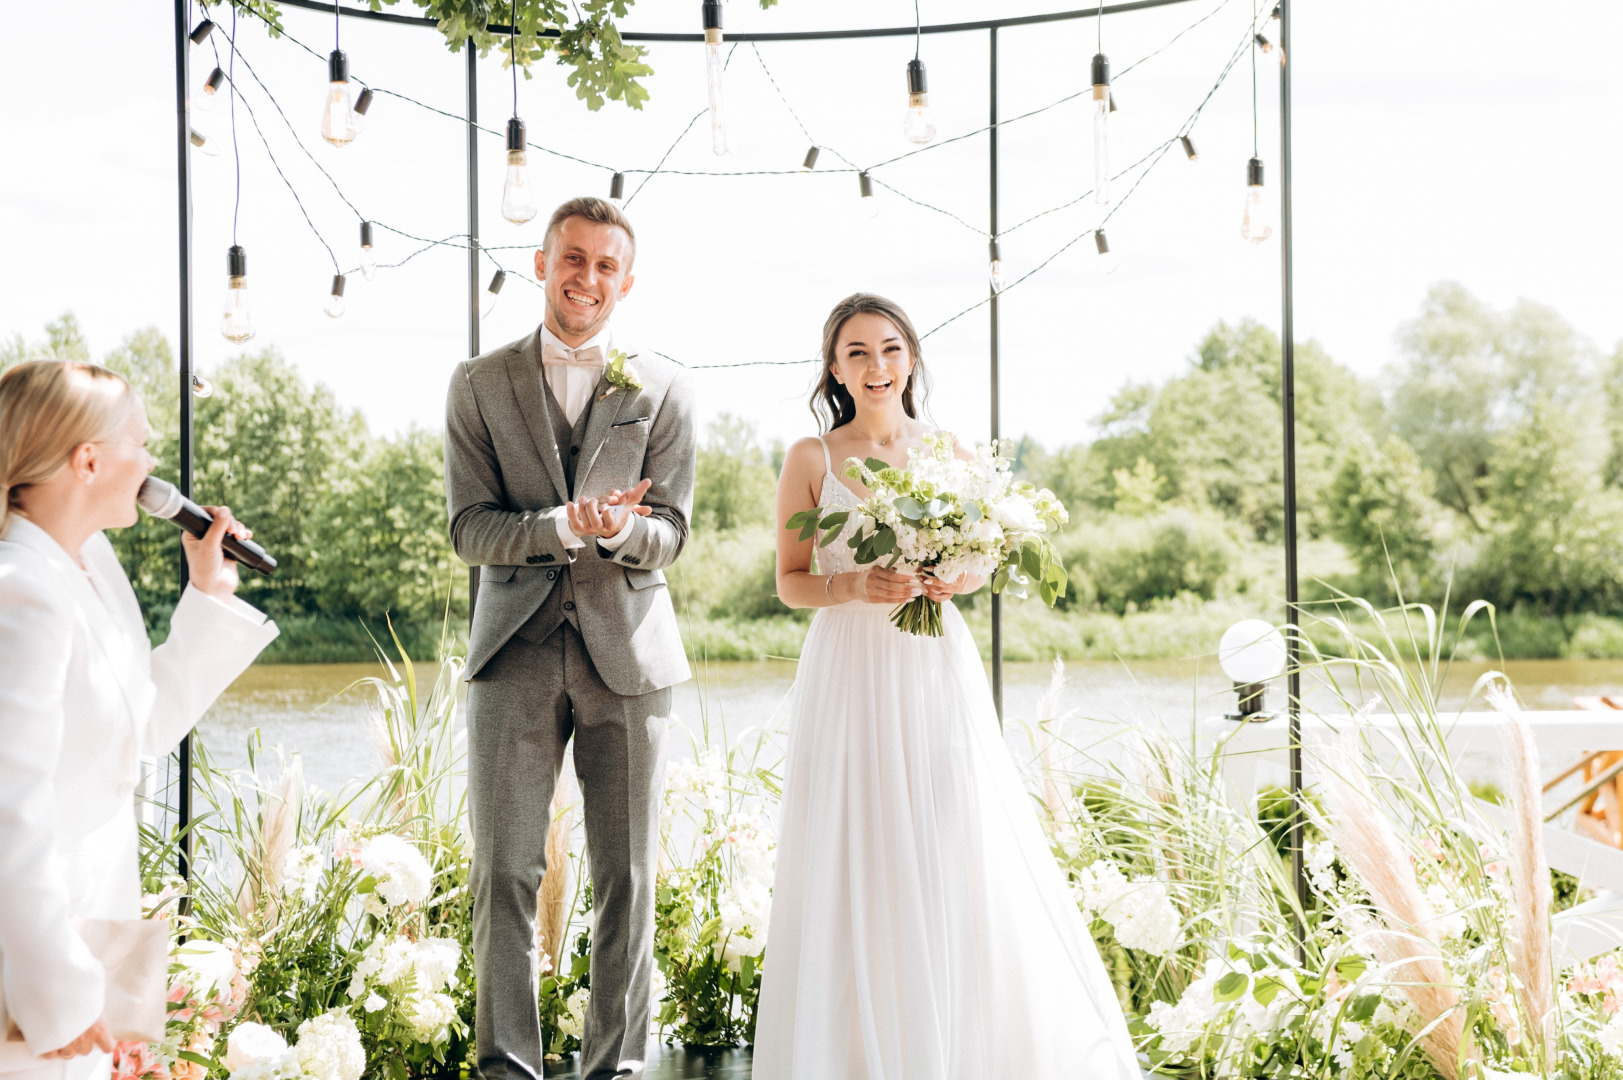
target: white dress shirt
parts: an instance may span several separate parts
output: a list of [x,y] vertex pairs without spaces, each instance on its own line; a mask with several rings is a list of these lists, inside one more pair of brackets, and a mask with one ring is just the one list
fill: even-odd
[[[543,389],[549,389],[572,426],[588,406],[603,370],[581,365],[542,364]],[[543,324],[539,330],[541,346],[572,354],[588,349],[597,348],[605,363],[613,346],[611,328],[607,327],[580,345],[572,347],[564,343]],[[628,512],[621,527],[612,537],[598,539],[604,549],[612,551],[623,545],[630,535],[636,515]],[[572,531],[566,518],[556,519],[559,538],[567,550],[583,547],[585,542]]]

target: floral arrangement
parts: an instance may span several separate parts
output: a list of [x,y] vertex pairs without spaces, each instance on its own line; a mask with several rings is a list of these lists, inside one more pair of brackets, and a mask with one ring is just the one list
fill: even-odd
[[[857,510],[815,507],[791,516],[786,525],[804,541],[823,531],[821,546],[827,546],[852,523],[848,544],[862,566],[888,556],[887,568],[926,569],[947,582],[967,573],[990,578],[994,594],[1006,591],[1024,599],[1031,585],[1050,607],[1064,594],[1068,578],[1050,535],[1068,523],[1067,511],[1053,493],[1013,479],[1010,462],[997,443],[979,449],[970,461],[956,457],[952,435],[925,435],[922,447],[911,450],[905,470],[873,458],[846,462],[846,476],[862,481],[871,494]],[[901,630],[918,635],[941,636],[941,604],[921,595],[895,609],[891,620]]]

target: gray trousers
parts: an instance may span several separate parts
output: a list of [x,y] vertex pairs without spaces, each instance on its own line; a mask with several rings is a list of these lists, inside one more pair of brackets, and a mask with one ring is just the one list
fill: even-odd
[[606,688],[574,627],[566,623],[538,645],[515,635],[470,684],[467,702],[469,797],[474,846],[472,873],[478,1065],[488,1080],[525,1080],[542,1075],[542,1053],[537,1003],[536,898],[544,871],[551,802],[569,740],[573,734],[575,768],[582,792],[594,911],[588,1011],[584,1029],[580,1074],[584,1080],[639,1076],[646,1060],[651,1003],[659,817],[664,775],[663,743],[672,696],[670,688],[627,698]]

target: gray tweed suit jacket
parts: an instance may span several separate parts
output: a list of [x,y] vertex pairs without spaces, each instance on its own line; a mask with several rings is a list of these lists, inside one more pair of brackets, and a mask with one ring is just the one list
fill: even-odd
[[[538,332],[457,365],[448,392],[445,467],[451,541],[460,559],[479,568],[479,589],[470,638],[467,677],[473,678],[545,601],[561,576],[547,571],[568,566],[582,639],[604,683],[617,694],[638,696],[691,678],[663,570],[677,559],[688,537],[693,495],[696,435],[691,390],[686,375],[675,365],[646,351],[623,350],[642,388],[599,398],[608,385],[600,379],[580,450],[573,491],[569,490],[543,389]],[[637,519],[628,541],[611,553],[590,539],[583,548],[565,549],[556,529],[567,501],[631,488],[645,477],[653,483],[643,501],[653,512]]]

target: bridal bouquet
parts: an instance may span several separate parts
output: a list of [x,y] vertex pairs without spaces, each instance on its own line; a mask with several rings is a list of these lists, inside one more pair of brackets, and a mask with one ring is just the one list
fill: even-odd
[[[845,474],[867,486],[871,496],[857,509],[814,507],[791,517],[786,527],[800,530],[800,540],[810,539],[821,529],[824,534],[819,546],[828,546],[855,519],[847,541],[860,565],[888,558],[885,568],[927,569],[942,580],[951,581],[966,573],[990,576],[993,593],[1006,591],[1025,599],[1031,586],[1050,607],[1064,594],[1068,578],[1049,535],[1068,521],[1067,511],[1051,491],[1013,480],[1009,462],[996,443],[979,449],[973,461],[957,458],[951,435],[930,435],[923,438],[923,446],[910,452],[906,470],[873,458],[847,461]],[[922,595],[894,609],[891,620],[900,630],[917,635],[941,636],[941,604]]]

